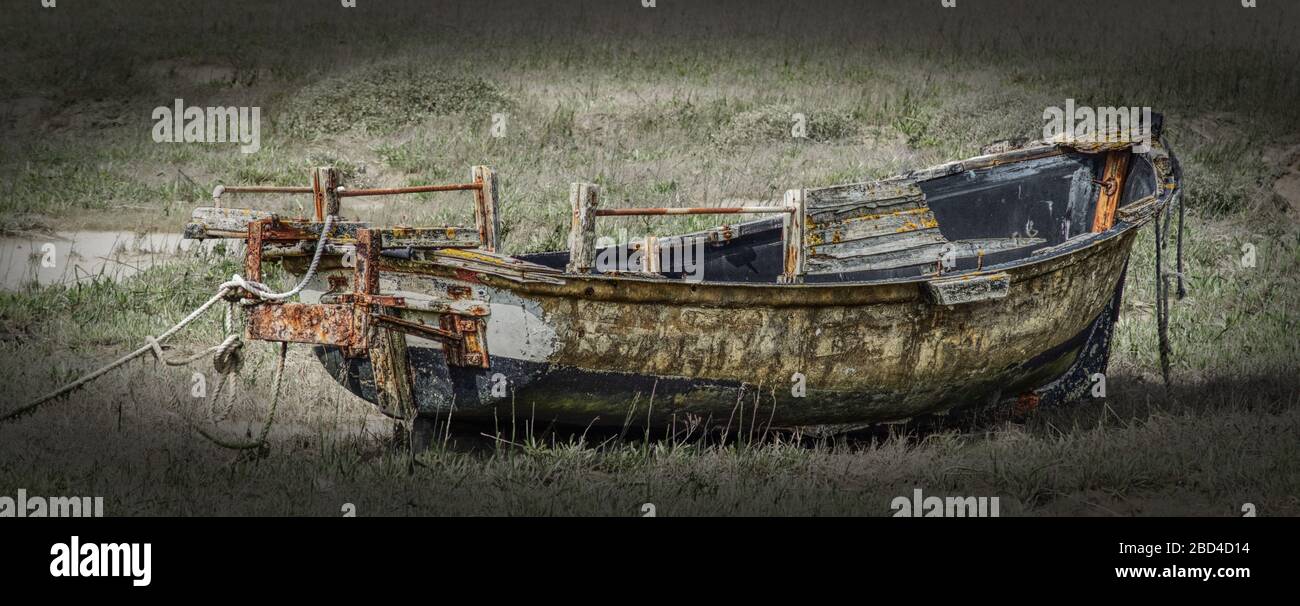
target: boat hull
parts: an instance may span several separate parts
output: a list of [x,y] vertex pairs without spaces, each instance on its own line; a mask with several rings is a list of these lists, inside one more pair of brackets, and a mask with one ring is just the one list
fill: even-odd
[[[417,414],[483,422],[522,416],[545,422],[585,425],[659,425],[695,418],[723,424],[743,410],[775,426],[823,426],[895,421],[1026,396],[1060,400],[1076,396],[1093,372],[1104,372],[1110,333],[1136,229],[1120,229],[1069,252],[1001,270],[1010,278],[1006,296],[951,305],[941,304],[926,296],[926,280],[814,285],[722,284],[567,275],[558,283],[522,283],[413,263],[385,265],[382,290],[400,295],[449,291],[470,293],[490,303],[487,337],[489,368],[449,367],[438,342],[405,336]],[[369,363],[365,358],[345,358],[337,349],[322,345],[316,352],[330,372],[358,396],[376,401]],[[403,317],[436,323],[436,316],[405,310]]]

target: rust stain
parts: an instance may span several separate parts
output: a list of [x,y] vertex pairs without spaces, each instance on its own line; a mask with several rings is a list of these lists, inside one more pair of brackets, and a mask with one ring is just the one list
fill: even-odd
[[349,346],[358,343],[358,334],[353,328],[352,306],[293,303],[257,305],[249,313],[247,336],[251,339],[295,343],[328,344]]
[[1026,392],[1018,396],[1013,408],[1012,413],[1013,417],[1018,418],[1022,418],[1026,416],[1037,408],[1040,402],[1040,396],[1033,392]]
[[332,275],[327,278],[330,293],[335,293],[347,290],[350,284],[348,277],[341,275]]

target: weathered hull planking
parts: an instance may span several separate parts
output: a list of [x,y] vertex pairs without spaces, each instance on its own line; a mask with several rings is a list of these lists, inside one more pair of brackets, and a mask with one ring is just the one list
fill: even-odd
[[[451,408],[461,420],[491,421],[519,411],[563,423],[624,424],[632,414],[634,424],[661,424],[690,415],[724,421],[742,404],[752,411],[756,401],[776,425],[830,425],[895,420],[1013,397],[1050,383],[1069,369],[1116,294],[1135,232],[1128,230],[1073,255],[1009,271],[1013,286],[1005,298],[957,306],[937,305],[926,299],[921,282],[801,286],[684,284],[648,280],[584,278],[557,285],[509,286],[488,278],[473,283],[410,267],[386,269],[380,290],[406,296],[459,288],[473,289],[491,305],[487,336],[491,368],[448,367],[437,342],[407,335],[416,406],[421,415],[446,415]],[[374,402],[376,395],[367,359],[345,359],[336,348],[320,347],[318,353],[331,372],[359,395]],[[435,326],[438,315],[408,311],[403,316]],[[794,376],[803,375],[803,397],[793,396]]]

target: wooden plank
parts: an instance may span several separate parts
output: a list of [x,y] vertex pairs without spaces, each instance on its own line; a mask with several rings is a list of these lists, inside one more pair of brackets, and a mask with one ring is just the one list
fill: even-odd
[[340,184],[341,176],[340,171],[332,167],[318,167],[313,174],[313,190],[315,217],[317,221],[323,221],[326,215],[337,216],[340,211],[340,203],[337,189]]
[[928,210],[924,197],[897,198],[876,202],[864,203],[856,205],[821,206],[815,207],[809,206],[807,213],[814,224],[830,223],[858,218],[874,217],[911,211]]
[[942,244],[947,242],[937,228],[931,228],[898,233],[893,233],[883,236],[812,246],[808,246],[809,255],[815,257],[831,257],[845,259],[855,257],[867,257],[895,252],[935,244]]
[[1124,190],[1125,181],[1130,158],[1132,154],[1131,149],[1108,151],[1106,158],[1101,186],[1091,232],[1101,232],[1110,229],[1114,224],[1117,207]]
[[820,222],[810,216],[807,240],[809,246],[838,243],[937,228],[938,224],[933,212],[928,208],[917,208],[888,214],[865,214],[837,221]]
[[483,248],[489,251],[496,252],[499,248],[500,219],[499,214],[499,191],[496,171],[487,166],[474,166],[471,171],[471,181],[481,184],[480,188],[475,190],[476,212],[476,222]]
[[430,261],[438,265],[494,276],[525,283],[532,282],[563,284],[564,280],[559,277],[563,274],[560,270],[499,254],[478,250],[448,248],[431,251],[423,256],[421,260]]
[[412,383],[405,337],[403,333],[383,327],[380,322],[368,322],[368,353],[376,395],[376,403],[382,412],[394,418],[409,419],[414,417],[416,409],[412,393]]
[[272,212],[249,209],[217,207],[198,207],[192,211],[190,221],[184,228],[184,237],[191,239],[233,238],[242,239],[247,238],[249,223],[272,217]]
[[807,190],[807,205],[810,211],[843,206],[870,208],[883,208],[898,204],[921,199],[923,194],[920,188],[910,181],[890,180],[858,183],[813,189]]
[[1071,237],[1059,244],[1052,246],[1046,247],[1033,251],[1033,256],[1045,256],[1053,254],[1070,247],[1089,242],[1099,237],[1098,232],[1085,232]]
[[868,256],[854,256],[843,258],[819,255],[810,257],[807,264],[809,273],[821,274],[894,269],[920,265],[937,265],[949,242],[942,242],[919,247],[900,250]]
[[1132,223],[1146,218],[1155,212],[1160,207],[1158,198],[1154,195],[1150,195],[1133,202],[1132,202],[1117,210],[1118,219]]
[[964,258],[1036,247],[1046,243],[1046,239],[1040,238],[985,238],[981,239],[956,240],[951,242],[958,258]]
[[1046,240],[1039,238],[997,238],[951,241],[931,239],[927,244],[924,239],[911,241],[907,244],[923,243],[918,246],[894,246],[890,249],[879,249],[866,256],[850,254],[840,251],[836,254],[818,254],[809,258],[808,267],[809,273],[821,274],[896,269],[914,266],[932,266],[937,268],[942,256],[951,252],[957,260],[975,258],[984,255],[1020,249],[1027,249],[1044,244]]
[[892,269],[915,265],[925,265],[937,262],[940,249],[947,241],[940,232],[933,212],[926,206],[924,192],[910,180],[895,179],[809,190],[808,194],[805,245],[807,258],[806,269],[812,273],[837,273],[881,269]]
[[463,227],[448,226],[431,228],[396,228],[376,230],[380,237],[381,247],[386,249],[403,248],[475,248],[480,246],[482,242],[476,229]]
[[566,273],[589,273],[594,266],[596,253],[595,248],[596,237],[595,232],[596,209],[599,205],[599,186],[588,183],[571,183],[570,199],[572,212],[568,244],[570,259],[566,269]]

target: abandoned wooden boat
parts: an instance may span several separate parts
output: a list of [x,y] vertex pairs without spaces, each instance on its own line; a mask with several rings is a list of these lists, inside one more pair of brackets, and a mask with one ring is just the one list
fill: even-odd
[[[311,188],[223,187],[214,192],[219,204],[197,210],[187,236],[247,238],[249,279],[259,279],[262,261],[278,259],[299,276],[305,274],[325,222],[354,196],[461,190],[475,194],[475,227],[379,228],[341,220],[330,224],[321,262],[300,302],[251,306],[246,338],[313,344],[326,369],[346,387],[392,416],[499,422],[517,414],[540,423],[660,425],[692,417],[722,425],[741,407],[775,426],[838,426],[889,421],[995,403],[1026,407],[1080,397],[1106,365],[1129,253],[1138,228],[1170,204],[1179,191],[1180,169],[1156,130],[1146,151],[1124,143],[1032,143],[879,181],[790,191],[781,206],[678,209],[605,209],[593,184],[573,184],[570,250],[508,256],[497,249],[497,184],[492,169],[475,166],[471,183],[381,190],[349,190],[331,168],[317,169]],[[593,223],[606,215],[754,213],[758,219],[691,234],[598,246]],[[221,195],[245,191],[314,194],[316,219],[289,219],[219,206]]]

